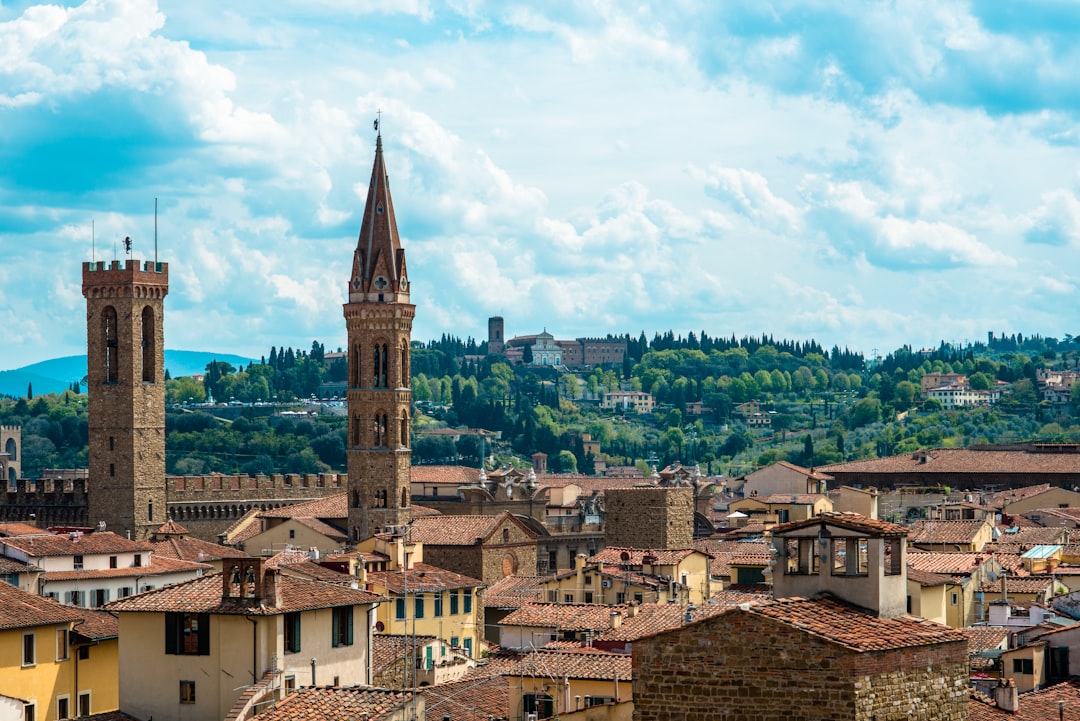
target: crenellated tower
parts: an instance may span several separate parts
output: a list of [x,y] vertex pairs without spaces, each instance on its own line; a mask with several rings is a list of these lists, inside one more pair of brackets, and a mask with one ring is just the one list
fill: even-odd
[[410,438],[411,389],[410,358],[411,327],[416,307],[411,304],[404,251],[401,247],[379,133],[370,184],[348,286],[348,302],[344,305],[348,342],[348,418],[349,532],[355,542],[391,526],[410,522],[411,447]]
[[88,484],[88,520],[93,526],[104,520],[107,529],[122,535],[130,532],[135,539],[143,540],[166,519],[165,437],[165,398],[163,320],[164,299],[168,292],[168,264],[126,259],[82,264],[82,289],[87,305],[89,479]]

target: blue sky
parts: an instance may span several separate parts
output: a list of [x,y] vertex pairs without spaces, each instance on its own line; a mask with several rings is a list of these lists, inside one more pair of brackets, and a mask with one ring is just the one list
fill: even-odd
[[44,5],[0,0],[0,370],[82,351],[85,335],[80,262],[113,257],[113,246],[130,234],[137,258],[153,255],[154,197],[159,198],[159,258],[170,263],[171,290],[166,307],[167,347],[262,355],[273,345],[338,347],[345,338],[341,309],[373,154],[372,121],[380,108],[391,185],[418,309],[413,339],[485,334],[488,315],[503,314],[509,335],[549,330],[559,337],[664,330],[809,338],[865,351],[985,338],[986,331],[1080,335],[1080,176],[1079,3],[1062,0],[1015,3],[671,0],[653,3],[322,0],[210,3],[187,0],[97,0],[80,4]]

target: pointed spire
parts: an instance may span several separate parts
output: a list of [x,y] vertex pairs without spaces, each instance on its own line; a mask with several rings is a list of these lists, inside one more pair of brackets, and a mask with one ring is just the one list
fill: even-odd
[[408,282],[406,274],[404,251],[401,247],[385,164],[380,129],[377,135],[375,157],[349,285],[349,302],[373,301],[378,302],[408,301]]

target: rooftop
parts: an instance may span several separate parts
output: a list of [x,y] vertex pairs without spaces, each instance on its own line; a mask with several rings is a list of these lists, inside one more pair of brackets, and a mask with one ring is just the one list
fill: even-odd
[[110,531],[98,531],[91,533],[54,534],[26,536],[14,536],[0,539],[0,547],[5,546],[20,550],[30,556],[36,557],[78,555],[110,554],[148,551],[153,550],[149,543],[131,541]]
[[542,598],[542,581],[552,577],[548,576],[507,576],[489,587],[484,593],[483,601],[486,608],[519,608],[528,603],[540,602]]
[[[588,558],[588,562],[619,566],[631,565],[638,566],[646,564],[653,565],[676,565],[696,552],[705,553],[694,549],[641,549],[609,546]],[[646,562],[646,558],[654,559]]]
[[533,532],[529,530],[509,513],[504,513],[497,515],[466,515],[456,516],[437,515],[414,518],[410,524],[407,538],[408,542],[419,542],[425,545],[474,546],[480,541],[486,541],[504,521],[515,523],[532,536]]
[[392,690],[356,687],[299,687],[273,706],[258,715],[260,721],[353,721],[362,717],[374,721],[389,715],[404,705],[412,696],[412,692]]
[[979,535],[987,525],[983,520],[957,520],[939,521],[921,520],[912,524],[909,530],[908,540],[914,544],[930,544],[934,543],[949,544],[967,544],[975,542]]
[[348,515],[348,501],[346,492],[341,492],[312,500],[283,506],[279,508],[258,512],[259,517],[266,518],[287,518],[302,517],[326,519],[346,519]]
[[826,524],[860,533],[865,533],[876,536],[907,536],[908,528],[893,523],[871,518],[852,512],[825,512],[807,519],[778,525],[772,529],[773,536],[807,528],[814,528]]
[[0,582],[0,630],[13,629],[78,621],[84,618],[83,609],[66,606],[50,599],[25,592],[8,583]]
[[1060,453],[1032,450],[1000,450],[969,448],[936,448],[930,450],[878,459],[862,460],[824,466],[819,470],[830,474],[855,473],[907,473],[924,475],[937,473],[976,474],[1080,474],[1080,454],[1068,452]]
[[423,563],[417,563],[407,571],[380,571],[368,572],[366,576],[369,585],[385,588],[389,593],[398,594],[409,592],[432,592],[465,588],[475,588],[484,586],[483,581]]
[[598,652],[594,649],[588,649],[584,652],[560,649],[550,650],[542,648],[527,654],[521,658],[517,666],[510,670],[509,675],[515,676],[560,678],[627,681],[632,679],[632,656],[624,654]]
[[610,614],[615,611],[622,612],[625,607],[594,604],[575,604],[536,603],[525,605],[507,615],[499,624],[503,626],[518,626],[548,628],[556,628],[569,631],[600,630],[610,628]]
[[444,716],[449,716],[455,721],[488,721],[507,718],[509,710],[509,685],[506,678],[500,675],[491,675],[484,677],[474,678],[422,688],[418,692],[426,701],[426,721],[443,721]]

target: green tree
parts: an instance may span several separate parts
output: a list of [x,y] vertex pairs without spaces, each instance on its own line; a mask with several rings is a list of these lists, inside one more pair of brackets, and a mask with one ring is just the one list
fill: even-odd
[[577,460],[574,454],[569,450],[561,450],[557,456],[557,461],[559,472],[566,473],[578,473]]
[[993,380],[983,372],[977,372],[968,377],[968,379],[971,389],[976,390],[989,390]]
[[849,417],[849,426],[854,429],[880,421],[882,402],[876,398],[868,397],[862,399],[856,403],[852,407]]

